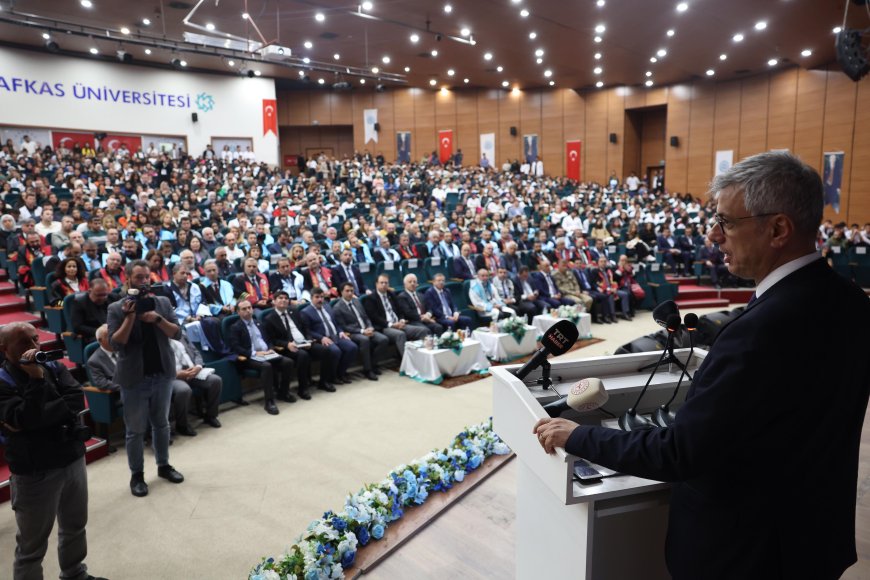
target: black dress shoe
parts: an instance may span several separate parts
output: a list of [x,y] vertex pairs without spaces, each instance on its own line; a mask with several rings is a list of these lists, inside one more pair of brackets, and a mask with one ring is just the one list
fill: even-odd
[[364,373],[366,378],[373,381],[377,381],[378,380],[378,376],[373,371],[369,371],[365,373]]
[[184,478],[182,474],[176,470],[171,465],[167,464],[168,465],[158,466],[158,476],[167,480],[172,483],[178,484],[183,482]]
[[270,415],[275,415],[279,414],[279,411],[273,400],[267,400],[264,407],[267,413],[272,414]]
[[148,493],[148,486],[144,479],[144,472],[137,472],[132,474],[130,482],[130,487],[132,495],[139,497],[145,497]]
[[307,389],[303,390],[298,390],[298,397],[304,400],[311,400],[312,397]]
[[336,380],[336,383],[341,384],[352,384],[352,380],[348,375],[344,375],[346,376],[340,377]]
[[176,429],[176,433],[180,435],[191,437],[195,437],[198,433],[190,427],[186,426],[182,427]]
[[602,322],[605,324],[612,324],[611,320],[608,318],[602,318]]
[[214,417],[208,417],[204,419],[204,423],[214,428],[219,428],[222,426],[218,418]]
[[377,375],[381,375],[382,373],[382,372],[379,368],[375,367],[371,370]]
[[295,396],[288,392],[288,393],[279,394],[278,397],[279,400],[290,403],[294,403],[298,400]]
[[234,402],[240,406],[248,406],[250,403],[241,398],[238,399],[234,401]]
[[328,382],[318,386],[318,390],[323,390],[329,392],[336,392],[336,387],[332,384]]
[[97,577],[90,575],[89,574],[85,580],[108,580],[108,579],[101,577]]

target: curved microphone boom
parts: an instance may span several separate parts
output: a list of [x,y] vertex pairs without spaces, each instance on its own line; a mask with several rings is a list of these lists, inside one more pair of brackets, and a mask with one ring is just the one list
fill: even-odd
[[672,300],[667,300],[658,305],[653,311],[652,315],[656,323],[664,328],[668,328],[670,317],[675,314],[679,317],[680,314],[678,305]]
[[549,355],[557,356],[562,355],[570,349],[576,342],[579,336],[579,331],[576,325],[568,320],[560,320],[550,327],[544,334],[541,340],[542,348],[537,351],[530,360],[529,360],[515,372],[515,376],[521,380],[525,378],[531,371],[545,363]]
[[683,368],[675,389],[671,397],[666,403],[655,410],[652,417],[653,423],[660,427],[667,427],[673,424],[675,417],[675,413],[670,410],[670,406],[675,399],[678,393],[684,377],[688,375],[691,382],[692,378],[688,373],[687,367],[691,360],[694,348],[694,333],[697,329],[698,317],[695,313],[688,313],[684,319],[684,324],[688,332],[690,344],[690,349],[686,364]]
[[602,381],[597,378],[587,378],[579,381],[572,386],[567,396],[563,398],[548,404],[543,407],[550,417],[556,418],[569,408],[579,412],[591,411],[600,407],[607,403],[609,396],[604,388]]

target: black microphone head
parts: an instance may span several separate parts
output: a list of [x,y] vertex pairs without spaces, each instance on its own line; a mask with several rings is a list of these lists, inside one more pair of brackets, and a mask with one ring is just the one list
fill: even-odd
[[549,353],[554,356],[558,356],[563,354],[569,350],[576,342],[579,336],[579,331],[576,325],[569,320],[564,319],[557,322],[547,330],[541,340],[542,347]]
[[681,319],[679,315],[675,313],[669,315],[667,319],[665,328],[666,328],[668,332],[675,332],[680,329]]
[[689,331],[693,331],[697,329],[699,319],[697,315],[693,313],[687,313],[684,318],[684,324]]
[[663,302],[656,307],[653,312],[653,317],[657,324],[663,327],[667,328],[668,318],[670,315],[675,314],[679,317],[679,309],[676,303],[672,300],[668,300]]

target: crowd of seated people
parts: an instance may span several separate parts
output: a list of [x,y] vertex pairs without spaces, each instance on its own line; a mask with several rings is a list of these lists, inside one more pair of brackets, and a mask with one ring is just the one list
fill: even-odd
[[[366,379],[378,380],[378,360],[402,354],[405,342],[453,328],[468,328],[512,315],[531,317],[562,305],[577,304],[593,314],[594,322],[611,323],[632,318],[643,294],[636,277],[645,264],[658,261],[675,274],[695,275],[697,267],[717,285],[730,282],[722,255],[704,236],[715,220],[714,202],[665,191],[651,191],[636,175],[624,185],[613,175],[605,186],[514,171],[513,163],[501,167],[389,163],[364,151],[341,159],[317,156],[302,174],[276,169],[245,155],[206,154],[197,157],[153,151],[119,153],[80,147],[55,152],[49,147],[20,148],[10,142],[0,148],[0,245],[23,288],[45,283],[32,277],[33,261],[42,260],[54,273],[50,302],[59,303],[72,294],[73,327],[88,340],[96,340],[108,303],[126,291],[124,265],[135,258],[149,262],[152,283],[163,287],[187,333],[181,347],[190,359],[179,375],[187,378],[200,363],[189,352],[216,342],[238,357],[239,368],[258,371],[266,396],[266,412],[278,413],[276,402],[310,398],[313,385],[328,392],[352,380],[349,370],[360,358]],[[841,234],[850,242],[867,239],[870,227]],[[232,314],[240,317],[223,335],[219,322]],[[838,228],[832,227],[824,244],[838,244]],[[311,361],[319,361],[320,375],[313,378]]]

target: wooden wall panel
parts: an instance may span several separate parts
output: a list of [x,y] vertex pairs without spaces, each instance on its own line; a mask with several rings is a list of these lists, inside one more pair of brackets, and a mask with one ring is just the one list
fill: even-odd
[[561,175],[565,174],[564,115],[563,107],[564,91],[545,91],[540,94],[541,120],[540,142],[544,144],[541,156],[545,170],[548,174]]
[[679,137],[679,147],[666,147],[665,185],[669,190],[683,193],[687,190],[688,164],[689,126],[691,106],[691,85],[677,85],[669,88],[668,93],[667,125],[666,134],[668,139],[673,136]]
[[432,90],[414,89],[414,96],[415,132],[413,141],[416,143],[415,147],[418,153],[417,159],[430,155],[434,150],[437,154],[438,149],[437,128],[435,124],[435,94]]
[[351,93],[343,93],[337,92],[331,94],[330,104],[332,120],[332,124],[337,125],[353,125],[353,102]]
[[495,166],[500,167],[508,155],[507,151],[502,150],[498,141],[499,127],[498,99],[501,91],[495,90],[483,90],[478,93],[477,105],[478,117],[478,130],[479,134],[493,133],[495,136],[495,158],[489,161]]
[[859,82],[857,86],[857,99],[855,111],[855,121],[853,127],[853,138],[852,145],[853,159],[851,167],[850,197],[848,207],[848,223],[857,223],[862,224],[870,222],[870,82]]
[[[851,168],[854,164],[852,148],[857,92],[857,84],[840,71],[836,70],[830,70],[827,76],[824,121],[822,147],[823,152],[834,151],[844,151],[844,158],[839,213],[831,206],[825,206],[824,216],[836,222],[845,220],[850,199],[850,190]],[[867,195],[866,189],[863,193]]]
[[584,142],[585,170],[584,180],[602,183],[608,177],[607,156],[608,139],[607,122],[608,96],[606,91],[598,91],[587,94],[585,99],[586,105],[586,136]]
[[787,149],[792,152],[794,147],[795,113],[797,98],[798,68],[793,68],[773,74],[770,79],[770,96],[767,120],[767,149]]
[[741,87],[740,127],[738,154],[737,158],[741,159],[767,150],[767,121],[769,90],[769,75],[760,75],[743,80]]
[[456,107],[456,127],[458,135],[455,140],[457,147],[462,149],[464,159],[463,164],[471,166],[480,162],[480,142],[478,126],[478,100],[477,91],[455,91]]
[[794,143],[794,152],[804,161],[818,170],[821,168],[822,146],[822,140],[824,121],[826,80],[827,75],[826,71],[808,70],[801,69],[798,77]]
[[641,159],[643,124],[644,119],[642,110],[627,110],[625,112],[625,118],[623,136],[623,162],[620,175],[626,178],[632,171],[640,175]]
[[692,103],[688,144],[688,158],[687,191],[697,197],[704,199],[709,183],[713,176],[714,170],[714,162],[713,141],[716,89],[715,85],[708,82],[700,81],[693,84]]
[[619,176],[623,165],[625,114],[625,91],[623,87],[619,87],[615,89],[607,91],[607,129],[608,135],[613,134],[617,136],[616,143],[611,143],[608,138],[607,143],[606,160],[607,176],[614,172]]
[[[641,125],[641,143],[640,158],[637,164],[629,169],[636,172],[639,176],[646,172],[648,167],[657,166],[666,159],[668,138],[667,131],[668,110],[662,106],[657,108],[642,110]],[[628,176],[625,172],[622,176]]]
[[722,150],[733,150],[735,162],[739,160],[738,153],[739,143],[741,86],[739,81],[716,85],[716,89],[714,122],[713,153],[715,160],[715,152]]
[[280,146],[282,161],[284,155],[298,155],[317,154],[319,149],[325,152],[331,151],[333,155],[339,158],[352,155],[353,151],[353,129],[349,126],[290,126],[281,128],[281,135]]
[[632,87],[624,87],[625,95],[625,107],[627,110],[637,108],[646,107],[647,91]]
[[[501,150],[501,156],[521,159],[523,137],[520,126],[520,95],[511,92],[501,91],[499,95],[498,104],[499,126],[496,136],[497,152]],[[517,127],[517,135],[513,136],[510,131],[511,127]]]
[[645,91],[644,95],[645,101],[644,106],[659,106],[668,104],[669,100],[669,87],[655,87]]
[[[520,115],[520,121],[518,127],[519,134],[521,137],[525,135],[538,135],[538,155],[541,159],[545,159],[548,154],[548,143],[543,139],[542,129],[541,91],[523,91],[517,96],[519,101]],[[524,141],[521,139],[521,155],[523,159],[525,158]]]
[[[559,89],[563,97],[563,108],[564,114],[562,151],[564,160],[565,142],[581,140],[581,180],[588,180],[586,158],[588,146],[586,134],[586,97],[582,96],[572,89]],[[563,163],[562,167],[564,172],[565,164]]]
[[380,127],[377,144],[369,143],[369,149],[374,155],[377,152],[384,154],[385,159],[394,160],[397,156],[396,149],[395,128],[394,113],[395,115],[394,92],[385,92],[383,93],[374,93],[373,98],[373,107],[378,110],[378,120]]
[[310,125],[310,92],[290,91],[286,93],[288,104],[288,108],[287,125]]
[[324,91],[310,92],[309,107],[309,124],[327,126],[332,125],[331,105],[330,92]]

